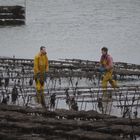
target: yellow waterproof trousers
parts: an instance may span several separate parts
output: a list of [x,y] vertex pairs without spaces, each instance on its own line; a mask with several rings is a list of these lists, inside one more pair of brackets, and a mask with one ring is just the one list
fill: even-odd
[[107,87],[108,81],[114,89],[115,88],[117,87],[117,83],[114,79],[113,81],[112,75],[113,71],[112,70],[105,72],[105,74],[103,75],[102,84],[102,88],[104,89],[103,93],[105,96],[107,91]]
[[41,104],[44,108],[45,106],[45,102],[44,89],[44,81],[43,83],[39,82],[41,81],[37,79],[35,83],[36,83],[36,93],[37,103]]

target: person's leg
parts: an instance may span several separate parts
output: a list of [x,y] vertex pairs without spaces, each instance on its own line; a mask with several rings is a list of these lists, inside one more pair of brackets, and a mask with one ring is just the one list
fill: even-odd
[[[113,79],[112,73],[114,72],[110,71],[109,74],[109,82],[113,89],[114,87],[114,90],[117,86],[117,82]],[[109,98],[110,97],[111,99],[112,95],[112,92],[111,90]]]
[[45,83],[41,84],[41,101],[42,107],[45,107],[46,108],[45,98],[44,91],[44,84]]
[[41,104],[41,95],[40,97],[41,91],[41,85],[38,79],[36,82],[36,97],[37,103]]
[[113,79],[113,71],[110,71],[110,77],[109,75],[110,79],[109,77],[109,82],[113,89],[114,87],[114,90],[117,86],[117,82]]
[[117,87],[117,82],[115,80],[111,79],[110,78],[109,82],[114,89]]
[[103,75],[102,84],[103,92],[103,96],[105,96],[107,92],[107,88],[108,78],[108,73],[106,73]]

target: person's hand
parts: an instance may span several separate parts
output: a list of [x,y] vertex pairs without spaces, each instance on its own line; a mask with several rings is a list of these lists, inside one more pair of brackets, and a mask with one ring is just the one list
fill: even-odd
[[40,75],[41,76],[39,72],[36,74],[37,79],[40,79]]
[[98,72],[102,73],[106,72],[106,68],[102,67],[99,67],[98,70]]
[[34,77],[34,78],[37,83],[37,80],[41,79],[40,78],[40,73],[37,73]]
[[46,72],[44,72],[43,75],[44,81],[46,81],[48,73]]

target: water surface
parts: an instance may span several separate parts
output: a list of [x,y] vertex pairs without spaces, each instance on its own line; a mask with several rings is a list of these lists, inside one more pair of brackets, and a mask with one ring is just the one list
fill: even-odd
[[[106,46],[109,48],[109,52],[113,57],[115,61],[119,61],[139,64],[140,40],[140,1],[138,0],[84,0],[26,0],[26,26],[6,27],[0,27],[0,56],[8,56],[12,57],[14,55],[21,58],[33,58],[35,54],[39,51],[39,47],[42,45],[48,46],[47,47],[49,59],[69,58],[73,58],[93,60],[99,60],[101,54],[100,50],[102,46]],[[9,5],[18,4],[25,5],[24,0],[0,0],[0,5]]]

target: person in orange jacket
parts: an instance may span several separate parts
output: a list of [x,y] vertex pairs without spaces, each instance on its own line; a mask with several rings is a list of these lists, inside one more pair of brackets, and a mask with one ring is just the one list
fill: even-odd
[[43,106],[41,107],[46,107],[44,95],[44,82],[45,82],[47,77],[47,73],[49,69],[49,66],[48,59],[46,51],[46,47],[42,46],[40,48],[40,52],[35,56],[34,61],[34,76],[36,87],[37,98],[37,102]]
[[115,88],[117,87],[117,83],[116,82],[113,78],[112,76],[113,72],[113,57],[112,59],[111,55],[108,54],[108,48],[104,47],[101,49],[101,51],[102,55],[100,59],[100,65],[99,72],[102,73],[102,88],[104,89],[103,94],[105,96],[106,96],[107,88],[108,81],[114,89]]

